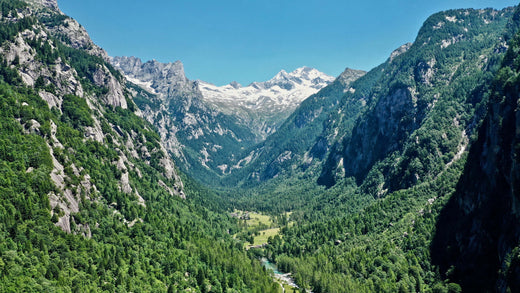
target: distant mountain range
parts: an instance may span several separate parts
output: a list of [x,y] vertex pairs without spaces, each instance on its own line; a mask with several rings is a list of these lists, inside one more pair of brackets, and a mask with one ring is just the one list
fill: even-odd
[[[147,120],[156,125],[167,147],[175,156],[182,169],[191,175],[204,181],[209,178],[213,181],[235,169],[240,169],[248,159],[244,159],[242,154],[257,144],[262,142],[279,128],[288,116],[307,98],[333,82],[334,78],[309,67],[301,67],[290,73],[282,70],[271,79],[263,82],[254,82],[244,88],[236,82],[220,87],[201,81],[191,81],[186,78],[181,61],[165,64],[155,60],[144,62],[135,57],[113,57],[111,63],[121,70],[129,82],[143,89],[146,93],[140,91],[142,99],[137,98],[137,103]],[[343,73],[342,78],[352,80],[365,73],[362,71],[349,70],[347,78]]]
[[283,70],[278,73],[270,80],[262,82],[254,82],[249,85],[244,87],[234,81],[228,85],[219,87],[202,81],[198,81],[198,86],[204,97],[204,99],[224,113],[237,116],[248,125],[252,127],[260,137],[264,138],[268,135],[274,133],[279,126],[299,105],[304,100],[308,97],[332,82],[335,78],[325,74],[315,69],[307,67],[301,67],[289,73]]

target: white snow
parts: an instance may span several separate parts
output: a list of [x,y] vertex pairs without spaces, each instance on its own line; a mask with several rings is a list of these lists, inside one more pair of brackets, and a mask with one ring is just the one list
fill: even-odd
[[154,89],[152,87],[153,82],[151,81],[147,81],[149,82],[142,81],[136,78],[131,77],[127,75],[124,76],[128,79],[127,80],[141,87],[149,92],[153,94],[158,95],[158,92]]
[[325,74],[315,69],[307,67],[302,67],[288,73],[283,69],[270,80],[263,82],[253,82],[248,86],[242,87],[235,83],[223,86],[218,86],[202,81],[198,81],[199,88],[206,100],[211,103],[224,112],[234,113],[237,109],[258,111],[257,110],[273,112],[289,110],[293,110],[304,100],[332,82],[335,78]]

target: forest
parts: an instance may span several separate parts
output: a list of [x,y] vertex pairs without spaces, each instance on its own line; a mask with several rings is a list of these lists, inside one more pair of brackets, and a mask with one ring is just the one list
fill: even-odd
[[[514,292],[520,289],[520,229],[516,204],[518,200],[520,144],[518,92],[520,65],[520,8],[451,10],[437,13],[427,19],[413,44],[350,84],[336,81],[302,103],[275,133],[259,144],[242,150],[244,154],[257,153],[255,160],[228,176],[212,177],[206,169],[197,179],[180,172],[182,161],[164,146],[156,126],[143,118],[142,111],[162,111],[160,115],[175,115],[185,101],[180,98],[163,110],[159,98],[127,80],[90,41],[79,45],[70,32],[72,19],[49,8],[18,0],[0,0],[0,292],[284,292],[495,292]],[[292,279],[298,287],[283,286],[264,265],[267,260]],[[234,142],[226,138],[220,144],[227,147]],[[279,160],[282,154],[290,154],[289,159]],[[471,270],[478,265],[480,273]]]

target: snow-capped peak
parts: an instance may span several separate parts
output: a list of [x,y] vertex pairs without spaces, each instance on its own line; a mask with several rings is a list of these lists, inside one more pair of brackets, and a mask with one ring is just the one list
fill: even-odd
[[282,69],[281,71],[274,76],[271,80],[280,80],[287,79],[288,77],[288,75],[286,71]]
[[247,86],[243,87],[234,82],[224,86],[216,86],[212,84],[201,81],[198,82],[198,86],[205,100],[213,105],[225,113],[239,115],[242,113],[265,113],[269,116],[273,116],[280,115],[287,116],[305,99],[332,82],[335,78],[310,67],[301,67],[289,73],[283,70],[277,73],[272,79],[262,82],[254,82]]
[[[333,81],[334,77],[325,74],[315,69],[308,67],[301,67],[289,73],[284,70],[277,73],[272,79],[262,82],[254,82],[243,88],[237,81],[221,87],[202,81],[198,82],[199,88],[207,101],[217,104],[226,104],[230,103],[254,110],[258,110],[267,105],[271,110],[280,111],[288,108],[294,108],[302,101]],[[267,100],[271,101],[269,103],[261,102]]]

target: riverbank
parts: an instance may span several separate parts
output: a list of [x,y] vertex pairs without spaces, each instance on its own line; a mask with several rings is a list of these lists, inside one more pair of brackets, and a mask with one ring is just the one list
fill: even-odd
[[271,270],[276,281],[281,285],[283,292],[300,292],[299,288],[292,278],[290,273],[283,273],[279,271],[278,270],[275,264],[271,263],[270,261],[265,258],[260,258],[262,264],[267,270]]

